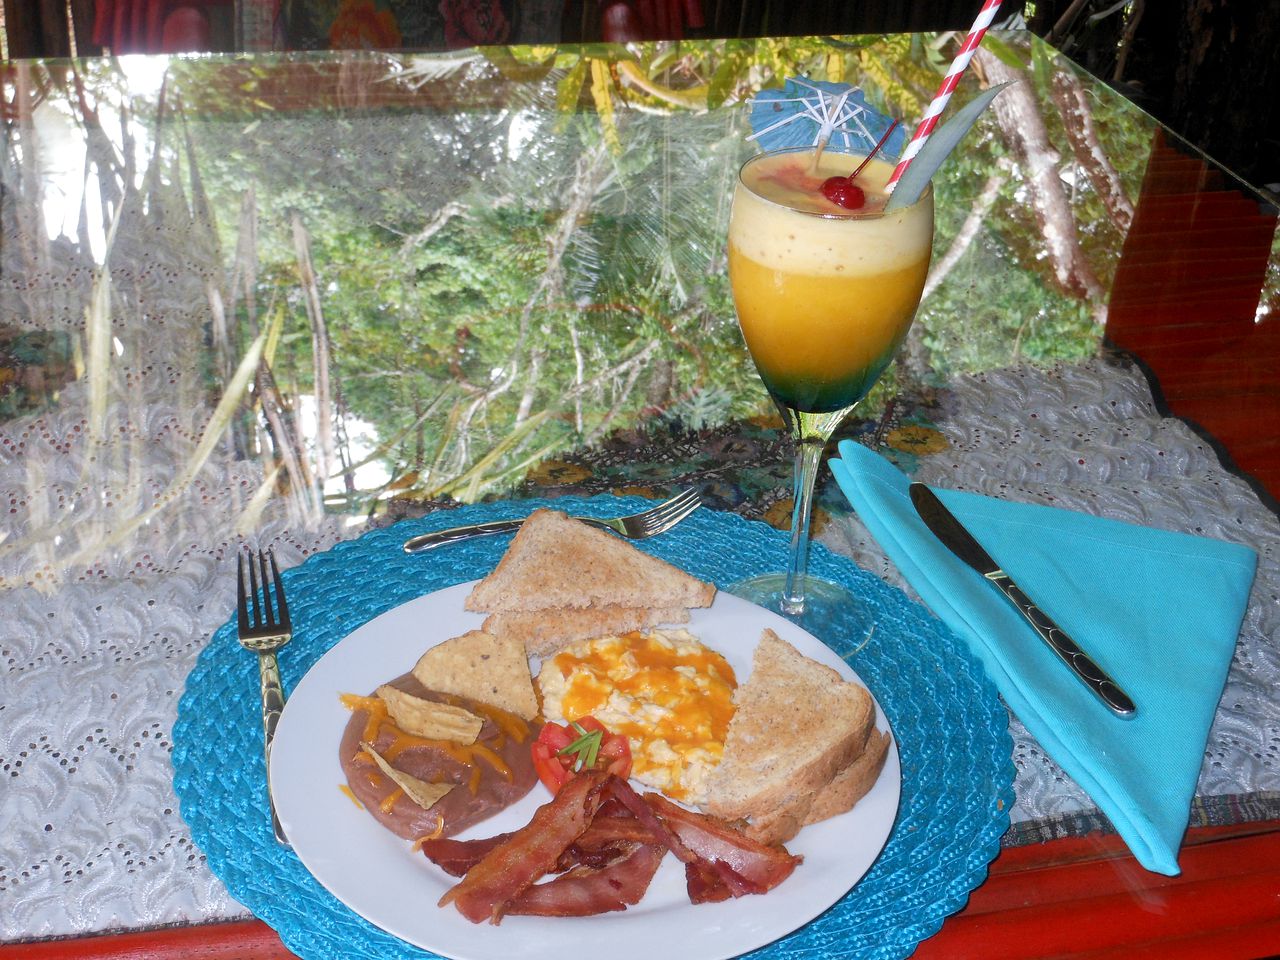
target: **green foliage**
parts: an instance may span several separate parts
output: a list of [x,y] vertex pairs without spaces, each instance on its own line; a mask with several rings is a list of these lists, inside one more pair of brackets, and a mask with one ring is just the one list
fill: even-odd
[[[657,415],[704,427],[768,408],[737,327],[725,270],[724,242],[736,168],[754,149],[745,142],[745,97],[794,73],[862,83],[871,101],[912,124],[932,95],[951,52],[907,35],[856,39],[804,38],[669,45],[493,52],[467,61],[439,83],[454,86],[454,109],[296,110],[267,122],[249,122],[216,102],[220,92],[202,88],[199,64],[174,64],[174,87],[203,116],[191,129],[227,259],[236,248],[243,191],[252,186],[257,200],[258,304],[285,303],[288,328],[276,369],[276,382],[305,394],[312,390],[311,341],[291,227],[295,214],[305,225],[332,347],[332,374],[350,423],[387,446],[378,455],[389,477],[417,476],[418,488],[474,496],[515,479],[530,456],[594,439],[599,431],[641,424]],[[919,322],[937,377],[1027,360],[1083,357],[1098,347],[1089,304],[1061,292],[1047,267],[1042,227],[1027,209],[1024,182],[1014,169],[972,246],[921,310]],[[936,261],[947,251],[993,169],[1008,162],[1003,138],[987,113],[934,179],[937,201]],[[1097,92],[1092,106],[1102,146],[1135,196],[1148,124],[1118,99]],[[1118,234],[1085,179],[1070,172],[1079,241],[1106,285]],[[606,56],[614,77],[635,77],[607,91],[613,128],[601,122],[590,62]],[[1054,143],[1070,158],[1057,114],[1037,73],[1029,73]],[[408,62],[370,82],[413,88],[415,67]],[[270,91],[270,71],[246,74],[247,94]],[[1002,42],[999,55],[1032,63],[1030,51]],[[977,79],[968,78],[956,105],[972,97]],[[530,423],[529,411],[551,415]]]
[[718,387],[697,390],[693,395],[671,406],[666,414],[666,418],[691,430],[700,430],[717,426],[727,421],[735,410],[734,398],[728,390]]

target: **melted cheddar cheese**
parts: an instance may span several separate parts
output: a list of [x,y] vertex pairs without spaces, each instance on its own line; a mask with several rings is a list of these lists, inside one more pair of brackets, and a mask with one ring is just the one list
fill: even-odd
[[732,697],[737,683],[732,669],[721,655],[706,647],[684,629],[604,637],[571,645],[544,662],[538,677],[546,718],[565,723],[591,714],[611,731],[628,737],[633,754],[633,778],[678,800],[697,804],[704,797],[707,776],[720,760],[727,728],[734,712]]

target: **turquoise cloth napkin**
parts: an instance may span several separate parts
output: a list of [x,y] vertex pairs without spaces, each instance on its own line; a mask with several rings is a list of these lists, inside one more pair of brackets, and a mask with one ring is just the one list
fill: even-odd
[[1169,876],[1178,874],[1177,854],[1186,826],[1211,723],[1224,686],[1255,571],[1257,555],[1247,547],[1197,536],[1148,528],[1064,510],[939,489],[934,491],[996,560],[1135,700],[1138,712],[1130,719],[1116,717],[1063,665],[1001,594],[938,541],[920,520],[908,496],[909,479],[883,458],[853,441],[842,441],[830,466],[843,492],[877,541],[934,613],[970,643],[1010,708],[1050,756],[1091,796],[1146,869]]

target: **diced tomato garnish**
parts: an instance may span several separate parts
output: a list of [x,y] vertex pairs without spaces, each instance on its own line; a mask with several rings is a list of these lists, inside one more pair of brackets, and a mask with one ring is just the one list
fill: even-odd
[[555,751],[540,741],[535,741],[531,747],[531,754],[534,768],[539,778],[551,793],[556,794],[559,789],[571,776],[570,772],[555,755]]
[[630,746],[626,737],[609,732],[598,720],[588,715],[566,725],[546,723],[531,747],[531,754],[535,770],[543,784],[554,794],[579,771],[586,769],[604,770],[625,779],[630,775],[632,764]]

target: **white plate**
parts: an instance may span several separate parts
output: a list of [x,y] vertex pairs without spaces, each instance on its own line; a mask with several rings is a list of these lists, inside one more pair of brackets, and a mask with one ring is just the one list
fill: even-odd
[[[848,813],[806,828],[786,846],[805,860],[789,878],[768,894],[693,906],[686,897],[683,868],[673,857],[666,857],[643,900],[626,911],[585,918],[507,917],[499,926],[471,924],[452,908],[437,908],[437,900],[456,882],[379,824],[338,788],[344,782],[337,747],[350,713],[339,704],[339,693],[368,694],[380,684],[409,670],[426,648],[479,626],[483,616],[462,610],[470,582],[418,598],[377,617],[342,640],[316,663],[291,694],[276,732],[271,761],[271,785],[280,818],[295,852],[318,881],[355,912],[398,938],[456,960],[510,960],[581,955],[605,955],[611,960],[651,960],[675,949],[681,960],[722,960],[756,949],[806,924],[843,896],[869,869],[891,833],[898,806],[901,776],[896,743],[891,746],[884,770],[873,789]],[[725,656],[742,682],[749,675],[752,653],[763,628],[770,627],[804,654],[856,679],[852,669],[817,639],[786,620],[738,598],[720,592],[711,608],[694,611],[687,629]],[[464,838],[487,836],[526,825],[537,806],[550,798],[537,783],[525,799],[460,835]],[[888,730],[887,720],[877,704],[877,727]]]

